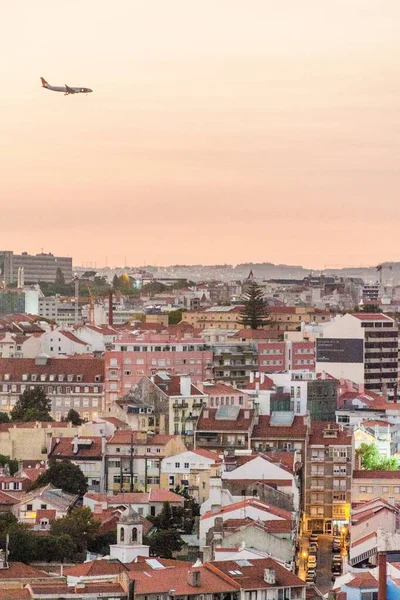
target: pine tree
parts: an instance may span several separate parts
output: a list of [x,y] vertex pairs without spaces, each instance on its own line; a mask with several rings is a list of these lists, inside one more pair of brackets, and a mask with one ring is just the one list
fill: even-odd
[[117,274],[115,274],[113,278],[113,281],[112,286],[114,290],[119,290],[120,288],[120,280]]
[[63,272],[60,267],[57,267],[55,283],[57,285],[65,285],[65,278]]
[[239,323],[254,330],[261,328],[270,322],[268,310],[263,297],[263,291],[253,280],[248,286],[243,299],[243,306],[240,312]]

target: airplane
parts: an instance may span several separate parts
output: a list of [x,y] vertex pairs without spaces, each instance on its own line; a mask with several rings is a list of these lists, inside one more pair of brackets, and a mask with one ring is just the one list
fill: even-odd
[[81,93],[91,93],[93,90],[89,88],[77,87],[71,87],[67,85],[63,86],[52,86],[41,76],[42,87],[43,87],[52,91],[59,92],[64,92],[64,95],[74,94]]

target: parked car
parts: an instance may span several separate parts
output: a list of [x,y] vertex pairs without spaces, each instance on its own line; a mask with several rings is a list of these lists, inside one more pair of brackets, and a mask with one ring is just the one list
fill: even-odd
[[308,560],[308,569],[316,568],[317,563],[316,556],[314,555],[309,555]]
[[342,570],[342,560],[340,556],[337,555],[333,557],[332,561],[331,570],[333,574],[341,574]]
[[314,543],[318,544],[318,535],[314,533],[313,533],[309,536],[309,540],[310,544]]
[[335,553],[340,553],[341,549],[341,544],[337,542],[334,541],[332,545],[332,551]]
[[308,551],[309,555],[312,554],[317,555],[318,551],[318,547],[317,544],[311,544],[309,547]]
[[316,571],[314,570],[309,570],[306,575],[306,580],[305,578],[306,583],[314,583],[316,579]]

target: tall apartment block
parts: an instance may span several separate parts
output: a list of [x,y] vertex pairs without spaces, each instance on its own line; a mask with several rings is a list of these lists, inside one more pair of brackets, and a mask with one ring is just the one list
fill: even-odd
[[54,282],[56,278],[57,269],[60,268],[64,276],[66,282],[72,281],[73,274],[72,269],[72,257],[57,257],[50,253],[42,253],[35,255],[30,255],[25,252],[20,255],[15,254],[11,251],[0,251],[0,264],[1,274],[0,278],[5,281],[6,285],[12,282],[16,282],[18,277],[18,268],[24,268],[24,279],[25,283],[38,283],[39,281],[50,282]]
[[316,372],[325,372],[339,379],[347,379],[363,387],[365,391],[369,390],[376,393],[387,393],[389,398],[397,398],[398,362],[399,349],[398,334],[398,326],[395,320],[384,314],[359,312],[361,313],[347,314],[327,324],[323,330],[323,337],[317,339],[316,362]]

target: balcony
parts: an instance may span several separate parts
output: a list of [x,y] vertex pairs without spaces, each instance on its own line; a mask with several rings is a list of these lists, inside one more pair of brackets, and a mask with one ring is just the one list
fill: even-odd
[[174,402],[173,405],[174,410],[176,408],[183,409],[188,408],[188,403],[186,402]]

